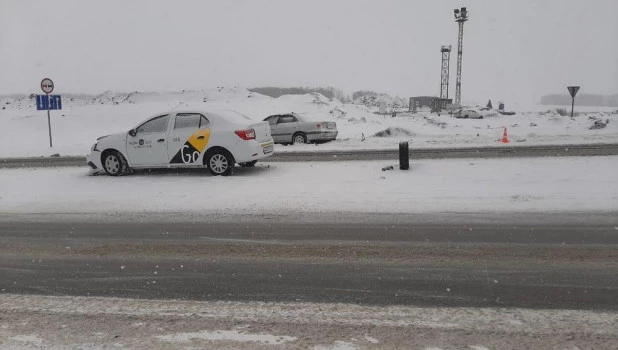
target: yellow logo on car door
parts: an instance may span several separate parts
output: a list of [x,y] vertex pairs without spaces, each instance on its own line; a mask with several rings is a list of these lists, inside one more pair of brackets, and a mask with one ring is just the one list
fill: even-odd
[[191,164],[196,162],[200,155],[204,150],[208,142],[210,135],[210,129],[200,129],[191,135],[185,143],[171,160],[170,163],[180,163]]

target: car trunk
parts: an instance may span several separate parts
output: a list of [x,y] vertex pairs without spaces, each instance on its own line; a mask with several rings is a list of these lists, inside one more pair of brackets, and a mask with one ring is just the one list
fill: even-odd
[[256,141],[260,142],[264,142],[272,140],[271,139],[271,131],[270,126],[268,122],[260,122],[253,124],[249,127],[255,130]]

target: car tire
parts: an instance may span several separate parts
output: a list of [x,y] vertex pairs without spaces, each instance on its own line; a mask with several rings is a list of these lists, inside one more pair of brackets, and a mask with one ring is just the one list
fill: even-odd
[[126,160],[123,155],[119,152],[114,150],[110,150],[103,153],[101,161],[104,170],[107,175],[112,176],[120,176],[124,175],[128,172],[129,168],[128,164]]
[[306,144],[307,142],[307,136],[303,133],[299,133],[301,132],[294,134],[292,140],[292,144],[303,143],[301,144]]
[[224,149],[216,149],[209,152],[206,158],[206,164],[212,175],[217,176],[228,176],[233,174],[234,169],[235,161],[233,157],[230,152]]
[[254,167],[256,165],[257,161],[258,160],[254,160],[254,161],[242,163],[240,163],[241,167]]

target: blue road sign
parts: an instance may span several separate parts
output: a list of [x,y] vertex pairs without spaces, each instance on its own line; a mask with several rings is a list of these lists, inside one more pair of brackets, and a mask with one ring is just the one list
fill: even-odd
[[49,100],[47,95],[37,95],[36,98],[37,110],[47,110],[49,105]]
[[36,100],[37,110],[62,110],[62,104],[61,95],[37,95]]
[[62,108],[62,103],[61,96],[59,95],[50,95],[49,102],[50,108],[48,109],[53,110],[61,110]]

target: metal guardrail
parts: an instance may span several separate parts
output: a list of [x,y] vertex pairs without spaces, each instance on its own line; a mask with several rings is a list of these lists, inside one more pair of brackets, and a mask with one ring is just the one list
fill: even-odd
[[[435,159],[458,158],[485,158],[518,157],[575,156],[589,156],[618,155],[618,144],[593,144],[581,145],[570,144],[566,145],[530,146],[471,147],[459,148],[409,148],[410,159]],[[301,152],[282,152],[270,157],[268,161],[304,161],[308,160],[317,161],[369,160],[375,160],[398,159],[398,149],[393,148],[392,150],[369,150]]]
[[[567,145],[476,147],[454,148],[411,148],[409,152],[411,159],[436,159],[459,158],[492,158],[515,157],[545,157],[618,155],[618,144],[569,144]],[[321,161],[381,160],[398,160],[398,149],[394,148],[390,150],[369,150],[335,151],[289,152],[279,152],[264,160],[270,162]],[[86,158],[81,156],[65,156],[61,157],[44,157],[4,158],[0,159],[0,168],[56,167],[69,166],[86,166]]]
[[0,168],[20,168],[43,167],[51,167],[74,166],[86,166],[86,158],[81,156],[63,156],[59,157],[36,157],[14,158],[0,158]]

